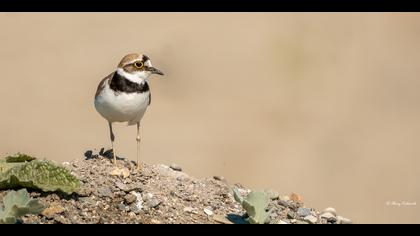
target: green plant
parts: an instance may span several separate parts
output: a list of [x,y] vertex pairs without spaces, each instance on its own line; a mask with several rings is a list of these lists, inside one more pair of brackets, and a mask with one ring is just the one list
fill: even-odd
[[38,214],[42,212],[45,208],[39,201],[31,198],[30,197],[26,189],[22,189],[18,191],[12,191],[7,194],[3,199],[4,209],[0,209],[0,224],[12,224],[16,223],[19,218],[27,214]]
[[270,213],[267,209],[269,204],[269,199],[268,195],[264,192],[256,191],[251,191],[248,195],[243,198],[236,187],[233,190],[235,200],[240,203],[247,213],[249,217],[247,219],[250,224],[263,224],[267,222],[269,218]]
[[35,160],[35,158],[27,156],[28,155],[18,154],[22,156],[5,157],[5,160],[0,160],[0,189],[27,188],[38,189],[47,192],[61,191],[67,194],[70,194],[74,192],[79,188],[80,184],[79,180],[74,176],[65,168],[57,165],[49,161],[41,160]]

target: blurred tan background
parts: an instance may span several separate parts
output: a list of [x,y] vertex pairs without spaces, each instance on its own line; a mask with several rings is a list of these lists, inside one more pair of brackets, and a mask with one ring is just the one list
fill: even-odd
[[[130,13],[0,13],[0,108],[0,155],[21,151],[58,161],[81,158],[85,150],[110,146],[107,122],[94,110],[93,99],[98,82],[115,68],[121,57],[130,52],[144,52],[151,57],[153,64],[167,73],[163,79],[151,78],[152,103],[143,121],[141,159],[146,163],[180,164],[187,173],[199,177],[224,176],[232,183],[238,182],[253,188],[273,188],[284,194],[295,192],[303,195],[306,205],[322,209],[331,205],[341,214],[357,223],[420,223],[420,170],[420,14],[347,13]],[[116,145],[120,155],[134,160],[136,155],[135,126],[116,125]],[[386,206],[387,201],[416,203],[415,206]]]

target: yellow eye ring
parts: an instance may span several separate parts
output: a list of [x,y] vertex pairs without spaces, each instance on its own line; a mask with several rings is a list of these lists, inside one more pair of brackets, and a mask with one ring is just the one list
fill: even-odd
[[140,61],[138,61],[134,63],[134,66],[139,69],[140,69],[144,67],[144,63]]

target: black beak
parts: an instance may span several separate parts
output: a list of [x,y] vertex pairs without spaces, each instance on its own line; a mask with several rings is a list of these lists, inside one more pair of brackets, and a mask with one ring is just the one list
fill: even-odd
[[160,70],[156,68],[152,67],[149,67],[148,70],[149,71],[153,74],[164,75],[164,73]]

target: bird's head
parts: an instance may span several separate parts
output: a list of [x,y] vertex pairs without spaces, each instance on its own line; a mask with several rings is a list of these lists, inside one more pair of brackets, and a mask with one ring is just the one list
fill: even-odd
[[165,75],[162,71],[152,66],[150,58],[146,55],[133,53],[124,56],[118,65],[117,69],[117,73],[118,73],[133,82],[141,84],[148,80],[152,74]]

